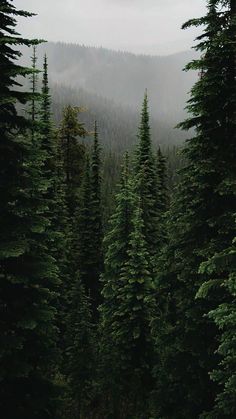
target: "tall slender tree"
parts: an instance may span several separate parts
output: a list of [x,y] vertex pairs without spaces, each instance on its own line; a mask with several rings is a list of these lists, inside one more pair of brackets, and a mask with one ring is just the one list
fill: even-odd
[[0,30],[1,34],[0,49],[1,73],[0,89],[1,93],[0,123],[0,196],[0,228],[1,232],[0,247],[0,267],[1,285],[0,296],[1,317],[0,321],[1,335],[0,376],[1,381],[0,398],[1,410],[7,418],[55,418],[54,391],[52,381],[55,356],[55,344],[54,309],[52,303],[57,282],[57,271],[54,260],[48,253],[47,219],[45,215],[44,196],[48,186],[42,175],[42,169],[44,162],[42,154],[29,134],[32,127],[30,120],[18,115],[15,107],[16,101],[24,104],[32,98],[32,94],[14,88],[19,86],[15,78],[22,75],[33,74],[31,70],[21,67],[16,60],[20,56],[19,47],[23,44],[28,46],[37,42],[21,38],[15,30],[16,23],[15,16],[31,17],[30,13],[18,10],[8,1],[2,0],[0,7]]
[[100,307],[100,331],[101,335],[100,348],[100,378],[102,390],[102,400],[107,395],[103,402],[105,406],[105,411],[109,413],[110,409],[114,413],[118,408],[116,405],[116,393],[117,389],[115,385],[117,378],[118,370],[116,367],[119,360],[110,336],[114,328],[114,312],[118,305],[118,296],[120,283],[119,278],[121,274],[122,267],[127,260],[127,255],[129,240],[129,236],[132,228],[131,221],[133,209],[133,193],[130,182],[129,158],[127,153],[126,153],[122,170],[119,191],[116,196],[116,205],[114,214],[111,217],[109,230],[104,239],[105,258],[104,259],[104,272],[101,277],[102,283],[102,293],[103,301]]
[[139,189],[138,193],[141,200],[141,206],[143,213],[143,218],[145,227],[144,232],[148,248],[148,250],[152,256],[153,269],[156,263],[156,257],[162,245],[162,240],[160,228],[160,212],[158,202],[158,184],[157,173],[155,163],[155,159],[153,154],[149,121],[148,100],[147,91],[145,93],[141,115],[141,120],[138,137],[139,141],[136,152],[134,174],[139,177],[140,182],[136,183]]
[[236,258],[235,239],[233,245],[224,251],[215,255],[207,262],[201,264],[200,272],[205,276],[210,276],[212,279],[202,285],[197,295],[199,299],[211,296],[213,290],[220,287],[224,289],[225,293],[225,297],[216,308],[208,313],[208,317],[214,321],[219,329],[220,334],[219,345],[217,351],[219,355],[219,364],[210,374],[212,380],[219,383],[219,390],[216,396],[214,405],[211,411],[203,413],[202,418],[210,419],[231,418],[235,416],[236,412],[236,406],[235,402],[236,394],[236,370],[235,366],[236,356],[235,344],[236,330],[236,310],[235,305],[236,301],[235,286]]
[[154,307],[153,284],[153,275],[149,272],[150,256],[147,250],[144,235],[144,223],[142,217],[141,200],[136,193],[137,189],[130,178],[128,170],[128,162],[126,158],[121,181],[121,189],[117,196],[117,203],[116,210],[111,220],[111,229],[105,240],[106,249],[105,260],[105,272],[102,278],[104,286],[102,292],[104,299],[101,309],[101,325],[102,335],[101,352],[103,364],[103,383],[109,399],[105,401],[106,410],[115,418],[135,417],[145,417],[148,413],[149,398],[152,385],[153,350],[151,328],[151,322]]
[[217,366],[218,357],[215,352],[217,345],[217,331],[213,323],[204,315],[212,310],[225,295],[222,288],[213,293],[209,299],[203,300],[195,298],[197,291],[205,280],[204,275],[198,272],[201,262],[228,247],[235,235],[234,217],[236,205],[236,196],[234,190],[236,170],[235,159],[236,148],[235,135],[235,84],[232,77],[232,52],[236,45],[226,36],[230,31],[230,2],[209,0],[207,14],[204,18],[190,20],[184,27],[205,25],[204,33],[198,37],[199,43],[196,49],[202,53],[201,58],[194,61],[187,66],[188,69],[200,69],[201,76],[193,88],[188,107],[192,116],[182,124],[183,129],[195,128],[196,136],[188,141],[184,152],[186,159],[185,167],[182,171],[182,179],[171,208],[171,219],[169,225],[170,242],[163,267],[167,274],[159,276],[159,283],[162,290],[164,303],[160,312],[159,324],[165,324],[165,329],[159,329],[158,347],[161,360],[160,368],[159,399],[159,415],[177,418],[198,418],[202,412],[211,410],[218,390],[216,382],[211,382],[209,372]]
[[82,109],[78,107],[73,107],[69,105],[63,110],[63,118],[60,125],[59,134],[62,146],[65,175],[67,204],[70,218],[73,219],[74,211],[77,205],[76,203],[78,196],[78,190],[81,185],[82,175],[85,156],[85,147],[79,140],[79,138],[84,138],[88,133],[83,124],[78,120],[78,116]]
[[102,214],[101,191],[102,184],[101,171],[101,148],[99,142],[97,122],[95,122],[94,138],[92,150],[91,161],[91,209],[92,235],[91,239],[93,245],[91,257],[92,261],[91,270],[92,292],[91,296],[95,303],[95,307],[97,308],[100,300],[100,284],[99,280],[103,266],[103,254],[102,247],[103,235]]

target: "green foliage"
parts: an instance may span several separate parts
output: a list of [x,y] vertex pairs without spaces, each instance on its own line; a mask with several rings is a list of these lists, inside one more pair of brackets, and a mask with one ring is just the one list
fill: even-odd
[[92,312],[90,299],[86,296],[85,289],[77,275],[72,288],[70,291],[70,302],[71,300],[70,311],[68,312],[66,338],[67,345],[65,357],[65,370],[68,383],[70,397],[67,409],[69,417],[80,417],[87,418],[91,410],[91,405],[94,395],[94,382],[96,363],[95,365],[96,353],[95,328],[92,319]]
[[58,283],[58,272],[54,259],[48,250],[49,241],[48,228],[50,223],[47,217],[47,206],[46,197],[50,180],[45,179],[43,174],[44,158],[40,144],[33,140],[30,131],[32,127],[31,121],[17,114],[15,106],[19,101],[23,105],[32,99],[32,94],[17,90],[20,86],[16,81],[15,76],[32,74],[32,70],[19,66],[16,61],[20,57],[19,47],[23,44],[28,46],[38,42],[22,39],[15,31],[16,22],[15,17],[21,16],[28,17],[32,14],[17,10],[9,1],[2,1],[0,8],[0,28],[1,36],[0,45],[1,76],[0,87],[1,100],[0,117],[1,121],[0,130],[0,193],[1,197],[0,208],[0,228],[1,232],[0,269],[1,284],[0,296],[1,318],[0,323],[1,333],[0,378],[1,382],[0,399],[1,410],[7,418],[53,418],[55,410],[54,400],[56,395],[53,383],[53,372],[57,356],[55,344],[56,330],[54,325],[55,311],[53,305]]
[[[199,272],[199,265],[208,258],[228,247],[235,235],[235,225],[234,221],[236,204],[235,185],[236,172],[235,157],[235,85],[232,74],[235,46],[231,40],[234,32],[230,17],[230,2],[224,2],[225,8],[221,8],[223,1],[209,1],[207,15],[203,18],[191,21],[185,27],[205,24],[204,33],[198,37],[197,50],[202,52],[201,58],[192,62],[187,68],[194,69],[198,68],[200,72],[199,80],[192,89],[192,94],[188,104],[190,116],[181,126],[185,129],[195,128],[195,136],[187,142],[184,151],[186,162],[182,174],[182,179],[172,204],[168,226],[170,241],[161,267],[158,281],[161,292],[159,303],[160,314],[156,325],[165,325],[157,330],[157,350],[160,356],[159,374],[157,366],[157,374],[160,378],[157,394],[158,415],[170,418],[192,418],[199,417],[203,411],[211,411],[219,390],[217,382],[211,381],[209,372],[217,368],[218,356],[215,352],[217,344],[217,330],[211,319],[205,315],[213,310],[225,297],[224,289],[210,282],[211,291],[208,299],[195,299],[196,294],[206,279],[205,273]],[[207,294],[205,284],[200,292]],[[210,281],[215,278],[210,276]]]
[[106,417],[110,414],[114,417],[120,418],[133,417],[146,417],[149,410],[150,393],[153,383],[152,370],[153,354],[153,346],[151,326],[155,304],[153,282],[153,277],[150,271],[151,258],[148,252],[144,236],[145,232],[141,206],[141,199],[136,193],[136,188],[129,175],[128,156],[126,155],[121,181],[120,191],[117,195],[115,212],[111,219],[111,228],[105,239],[105,271],[102,278],[103,284],[102,294],[104,299],[100,309],[101,313],[101,328],[102,338],[100,347],[102,392],[107,394],[107,398],[103,399]]
[[144,98],[141,116],[141,120],[138,137],[139,141],[136,151],[134,167],[135,174],[139,180],[136,184],[137,192],[140,197],[140,202],[143,214],[145,238],[148,247],[148,251],[152,257],[151,263],[153,264],[153,268],[155,269],[157,255],[163,242],[163,238],[161,233],[160,218],[162,210],[161,205],[161,199],[159,203],[160,186],[158,183],[157,172],[155,164],[155,160],[152,149],[149,120],[148,101],[147,93],[146,91]]
[[211,372],[211,379],[219,384],[219,392],[216,397],[214,406],[212,411],[205,413],[200,417],[209,419],[218,418],[231,418],[235,416],[236,412],[235,398],[236,396],[236,384],[235,386],[236,374],[235,364],[236,356],[235,346],[236,326],[236,298],[235,285],[236,255],[235,242],[232,246],[221,253],[214,255],[214,257],[201,265],[201,273],[215,278],[203,284],[198,294],[198,297],[211,298],[211,294],[215,293],[215,289],[223,289],[225,294],[225,299],[213,310],[208,313],[208,317],[213,320],[219,329],[220,334],[219,341],[219,345],[217,351],[220,359],[218,367]]
[[77,139],[82,138],[89,134],[84,127],[84,124],[78,121],[78,114],[82,113],[82,108],[69,106],[69,105],[64,108],[62,121],[61,122],[59,132],[63,154],[63,158],[66,184],[66,193],[67,205],[70,217],[72,217],[76,206],[76,202],[78,195],[78,189],[81,185],[81,181],[85,154],[85,146]]

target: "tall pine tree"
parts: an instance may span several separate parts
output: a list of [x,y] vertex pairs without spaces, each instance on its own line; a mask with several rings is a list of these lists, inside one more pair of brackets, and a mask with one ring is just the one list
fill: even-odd
[[135,192],[134,185],[130,178],[126,159],[121,181],[121,189],[117,196],[117,203],[116,210],[111,219],[111,229],[105,240],[106,249],[105,260],[105,272],[102,278],[104,287],[102,292],[104,300],[101,306],[101,328],[102,334],[101,353],[103,368],[103,390],[108,397],[104,402],[107,417],[111,416],[115,418],[138,417],[147,417],[149,405],[149,398],[153,383],[152,378],[153,347],[151,333],[151,323],[154,308],[153,287],[153,275],[149,272],[150,262],[150,256],[147,250],[144,235],[144,226],[139,196]]
[[19,85],[14,78],[17,76],[32,74],[31,70],[20,67],[16,61],[20,55],[19,46],[36,43],[20,37],[15,30],[17,16],[30,17],[29,13],[17,10],[10,2],[3,0],[0,6],[0,30],[1,34],[0,49],[1,73],[0,88],[1,92],[0,125],[1,142],[0,147],[0,225],[1,234],[0,245],[0,267],[1,285],[0,296],[1,318],[0,322],[1,336],[0,374],[1,378],[0,403],[2,411],[7,418],[55,418],[53,375],[53,364],[56,358],[54,316],[53,300],[58,278],[55,261],[48,252],[48,239],[47,228],[49,223],[45,213],[45,205],[44,200],[48,185],[42,174],[44,158],[39,147],[28,133],[33,129],[30,121],[18,115],[15,107],[16,101],[24,104],[31,99],[33,95],[14,88]]
[[230,2],[210,0],[206,17],[191,20],[183,27],[205,25],[204,33],[198,37],[199,43],[196,49],[202,53],[201,57],[188,65],[188,69],[200,70],[201,76],[193,88],[188,108],[192,116],[181,125],[185,129],[195,128],[195,137],[187,141],[184,153],[186,160],[185,167],[182,171],[182,179],[171,208],[171,218],[169,224],[170,243],[166,252],[166,259],[162,268],[165,273],[159,277],[159,285],[163,296],[160,311],[159,324],[166,325],[159,330],[158,348],[161,361],[159,366],[160,370],[159,395],[158,402],[160,415],[172,418],[196,418],[203,412],[211,409],[218,391],[216,382],[211,382],[209,372],[217,366],[218,357],[215,351],[217,346],[215,325],[204,315],[212,310],[225,295],[222,288],[213,293],[209,299],[204,300],[195,298],[198,289],[206,279],[199,269],[201,262],[228,247],[235,235],[234,215],[236,206],[235,183],[236,168],[235,159],[236,148],[235,135],[235,84],[232,75],[232,66],[235,44],[226,36],[230,31],[235,34],[230,27]]
[[161,231],[160,218],[160,207],[158,201],[159,189],[155,160],[152,148],[149,120],[148,101],[147,91],[144,98],[141,115],[141,119],[138,137],[139,141],[136,152],[134,167],[135,176],[139,178],[137,185],[139,189],[137,192],[141,200],[141,206],[143,213],[145,239],[148,247],[148,251],[152,257],[152,261],[153,269],[155,269],[157,256],[163,243],[163,239]]

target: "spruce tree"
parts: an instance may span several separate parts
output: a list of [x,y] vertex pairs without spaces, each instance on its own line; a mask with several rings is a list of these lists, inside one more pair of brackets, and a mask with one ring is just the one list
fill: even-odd
[[198,298],[211,298],[212,291],[215,292],[215,289],[223,288],[225,292],[225,297],[217,307],[208,313],[208,317],[213,320],[219,329],[220,334],[219,341],[219,345],[217,350],[219,357],[219,363],[216,369],[210,372],[211,379],[219,384],[219,390],[216,396],[213,409],[209,412],[206,412],[200,417],[210,419],[231,418],[236,416],[236,370],[235,366],[236,356],[235,344],[236,334],[236,298],[235,288],[236,258],[235,239],[233,245],[229,248],[222,252],[217,254],[207,262],[202,263],[200,271],[204,276],[210,276],[212,279],[202,285],[197,295]]
[[69,105],[63,110],[63,118],[60,125],[59,134],[61,141],[63,156],[66,187],[66,197],[68,210],[70,218],[73,218],[74,212],[77,205],[76,203],[78,196],[78,190],[81,185],[85,153],[85,147],[79,140],[79,138],[84,138],[88,133],[83,124],[78,120],[78,116],[82,109],[78,107],[73,107]]
[[139,141],[135,157],[135,166],[134,170],[135,174],[140,180],[137,184],[139,188],[138,194],[139,194],[141,201],[141,206],[143,213],[145,241],[147,242],[148,250],[152,256],[153,269],[156,264],[156,258],[163,243],[163,239],[160,227],[160,212],[158,200],[159,188],[155,163],[155,159],[153,154],[150,130],[147,92],[146,91],[144,98],[141,116],[141,120],[138,137]]
[[129,156],[126,152],[122,172],[119,188],[119,191],[116,196],[116,204],[114,214],[111,216],[109,230],[105,236],[104,241],[105,256],[104,259],[104,272],[101,277],[102,283],[102,293],[103,301],[100,307],[100,332],[101,338],[100,345],[100,382],[102,390],[102,397],[106,414],[111,410],[112,412],[116,411],[115,401],[117,389],[116,385],[118,372],[117,363],[119,360],[118,355],[116,355],[114,346],[110,336],[112,332],[114,319],[113,316],[118,304],[119,280],[122,268],[127,260],[127,255],[129,240],[129,236],[132,228],[131,221],[133,210],[133,193],[130,182]]
[[100,298],[100,286],[99,279],[102,267],[102,221],[101,198],[101,167],[100,148],[97,129],[97,124],[95,124],[94,140],[92,148],[91,159],[87,155],[87,161],[84,170],[83,179],[74,220],[73,234],[74,238],[73,242],[74,264],[75,271],[79,270],[80,274],[80,278],[88,294],[90,295],[94,313],[97,317],[97,309]]
[[97,122],[95,122],[94,140],[93,143],[91,159],[91,224],[92,235],[91,240],[93,245],[92,252],[90,256],[92,261],[91,270],[90,277],[91,275],[91,295],[92,299],[95,303],[95,308],[97,308],[100,300],[100,286],[99,279],[103,266],[103,256],[102,247],[103,235],[102,214],[101,191],[102,184],[101,171],[101,150],[98,135]]
[[197,418],[202,412],[211,410],[218,392],[217,383],[210,381],[209,372],[217,367],[218,357],[215,351],[217,344],[217,330],[213,323],[205,315],[217,306],[217,301],[224,299],[224,291],[219,289],[206,300],[195,298],[197,291],[205,280],[204,275],[198,272],[201,262],[228,247],[235,235],[234,217],[236,205],[236,199],[234,188],[236,171],[235,156],[235,85],[232,81],[232,59],[235,55],[235,44],[229,41],[228,33],[234,33],[230,23],[230,3],[210,0],[208,4],[208,11],[205,17],[188,22],[184,27],[205,25],[204,33],[198,37],[199,43],[196,49],[201,52],[202,56],[188,65],[188,69],[200,69],[201,76],[193,88],[188,108],[192,116],[181,125],[185,129],[195,128],[195,137],[187,141],[184,152],[186,162],[182,174],[182,179],[171,208],[171,218],[169,224],[170,243],[166,252],[166,258],[162,267],[164,274],[159,276],[160,295],[161,295],[159,324],[166,326],[159,329],[157,345],[161,361],[160,366],[159,396],[156,402],[159,406],[159,415],[177,418]]
[[153,349],[151,329],[151,322],[155,305],[153,283],[153,277],[149,270],[151,257],[148,253],[144,237],[144,228],[140,199],[135,192],[135,186],[129,178],[126,162],[123,172],[120,191],[117,197],[117,203],[116,210],[111,220],[111,230],[106,237],[105,272],[102,278],[104,286],[102,292],[104,299],[101,309],[101,325],[102,335],[101,352],[103,364],[103,380],[104,390],[108,395],[108,400],[104,402],[108,412],[114,417],[120,418],[133,417],[144,417],[148,414],[150,393],[153,385],[152,375]]
[[121,386],[120,403],[123,408],[123,415],[120,417],[135,417],[144,418],[150,415],[150,395],[153,388],[153,379],[152,374],[154,358],[151,325],[154,315],[155,305],[153,281],[153,277],[150,271],[150,259],[144,237],[144,224],[142,218],[142,211],[140,207],[138,198],[136,201],[136,208],[132,217],[132,231],[129,237],[129,248],[127,254],[127,262],[123,265],[119,280],[120,284],[117,298],[118,304],[113,314],[113,329],[111,335],[112,340],[121,362],[118,364]]
[[56,359],[54,318],[55,312],[52,303],[58,279],[55,262],[48,252],[48,237],[47,232],[48,222],[45,212],[44,198],[48,185],[42,175],[44,159],[39,147],[32,139],[29,133],[32,128],[30,121],[18,115],[15,106],[16,102],[24,104],[32,98],[32,94],[14,89],[20,85],[15,81],[16,76],[32,74],[31,70],[19,66],[16,60],[20,56],[19,45],[29,45],[36,42],[23,39],[15,32],[16,16],[30,17],[29,13],[17,10],[10,2],[3,0],[0,7],[0,25],[1,37],[0,58],[2,69],[0,85],[1,97],[0,117],[1,121],[0,130],[1,137],[0,152],[0,228],[1,232],[0,247],[0,267],[1,285],[0,296],[1,317],[0,321],[1,333],[1,345],[0,366],[1,374],[0,404],[6,418],[55,418],[53,375],[53,364]]
[[93,233],[92,229],[91,206],[91,181],[90,160],[87,154],[86,160],[79,197],[80,197],[75,213],[73,221],[72,242],[72,253],[73,264],[72,266],[73,274],[79,271],[80,279],[87,292],[90,293],[93,288],[93,284],[91,276],[91,266],[93,262],[92,258],[93,254],[93,246],[92,237]]
[[71,302],[69,311],[67,317],[66,342],[67,342],[65,362],[65,369],[70,397],[68,409],[70,416],[78,418],[84,417],[88,417],[91,412],[91,404],[94,394],[94,384],[96,367],[95,360],[96,352],[95,331],[92,319],[92,312],[90,299],[86,294],[85,289],[79,277],[79,273],[77,273],[72,288],[69,293]]

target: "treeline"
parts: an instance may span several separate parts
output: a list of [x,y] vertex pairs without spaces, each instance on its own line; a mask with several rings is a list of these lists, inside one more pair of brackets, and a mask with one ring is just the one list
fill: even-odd
[[[39,61],[42,61],[45,51],[49,58],[49,75],[51,80],[56,83],[70,88],[75,91],[79,89],[90,94],[99,96],[126,107],[131,107],[134,112],[139,105],[142,93],[147,87],[153,117],[170,128],[184,118],[186,114],[184,110],[187,95],[197,78],[197,72],[186,73],[181,70],[187,62],[198,56],[194,51],[187,51],[168,56],[137,55],[125,52],[114,51],[103,48],[88,47],[75,44],[49,42],[45,45],[39,45],[38,50]],[[29,61],[29,50],[23,48],[22,64],[27,65]]]
[[[17,16],[30,17],[29,13],[17,10],[9,0],[3,0],[0,6],[1,41],[0,58],[2,72],[0,80],[1,101],[0,114],[0,328],[0,406],[5,419],[168,419],[211,419],[234,418],[236,414],[235,288],[236,138],[236,44],[236,3],[232,0],[207,0],[207,16],[186,22],[184,28],[203,25],[204,29],[196,49],[201,52],[201,58],[190,63],[186,69],[199,69],[199,79],[193,88],[188,105],[190,117],[180,125],[185,130],[194,130],[194,136],[186,142],[180,160],[176,160],[176,149],[164,151],[152,145],[147,91],[144,96],[136,146],[121,159],[111,151],[103,154],[98,120],[91,129],[81,119],[83,109],[72,105],[65,106],[58,125],[54,126],[51,110],[52,100],[48,80],[48,63],[45,55],[42,78],[37,67],[37,40],[22,39],[15,30]],[[33,47],[32,68],[21,67],[16,62],[21,44]],[[21,76],[28,78],[30,89],[26,92],[20,88],[18,81]],[[177,164],[181,167],[179,175],[174,175]],[[121,164],[119,185],[115,186]],[[20,112],[16,112],[16,103],[20,104]]]

